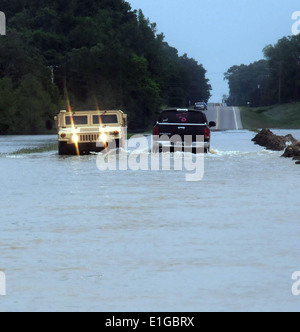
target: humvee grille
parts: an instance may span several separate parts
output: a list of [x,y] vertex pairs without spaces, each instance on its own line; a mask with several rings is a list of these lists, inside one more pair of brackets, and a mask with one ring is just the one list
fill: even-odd
[[100,135],[98,134],[84,134],[86,135],[81,134],[80,137],[80,141],[83,142],[91,142],[96,141],[98,140]]

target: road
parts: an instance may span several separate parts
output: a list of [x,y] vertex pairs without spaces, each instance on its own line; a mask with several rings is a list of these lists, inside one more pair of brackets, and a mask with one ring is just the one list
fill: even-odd
[[241,121],[240,110],[236,107],[211,106],[209,106],[207,111],[206,114],[209,122],[210,121],[215,121],[216,123],[216,130],[238,130],[243,129],[242,123]]

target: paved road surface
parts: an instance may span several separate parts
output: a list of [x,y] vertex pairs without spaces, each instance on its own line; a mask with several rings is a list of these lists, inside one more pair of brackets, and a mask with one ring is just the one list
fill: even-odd
[[206,113],[209,122],[210,121],[215,121],[217,125],[215,129],[220,130],[238,130],[243,129],[242,123],[241,121],[240,110],[236,107],[211,106],[210,107],[209,105],[208,110]]

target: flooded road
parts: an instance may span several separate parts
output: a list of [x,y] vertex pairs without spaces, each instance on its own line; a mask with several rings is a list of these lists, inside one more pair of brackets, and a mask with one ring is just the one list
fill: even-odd
[[[0,137],[1,198],[0,203],[0,270],[5,272],[7,284],[7,296],[0,296],[0,311],[246,311],[299,311],[300,298],[292,295],[292,274],[300,269],[299,253],[300,249],[299,190],[300,166],[288,159],[280,158],[281,152],[267,151],[251,142],[255,134],[248,131],[213,132],[212,139],[212,153],[205,157],[205,176],[201,182],[185,182],[184,171],[99,171],[96,166],[96,156],[60,157],[56,151],[40,153],[14,153],[21,148],[35,148],[42,145],[55,143],[56,136],[20,137]],[[300,140],[300,131],[273,131],[282,135],[290,133]]]

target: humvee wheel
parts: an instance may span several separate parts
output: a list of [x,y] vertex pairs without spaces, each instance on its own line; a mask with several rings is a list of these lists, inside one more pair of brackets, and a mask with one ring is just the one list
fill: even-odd
[[66,155],[70,154],[70,151],[69,151],[67,142],[59,142],[58,149],[59,156],[60,155]]

